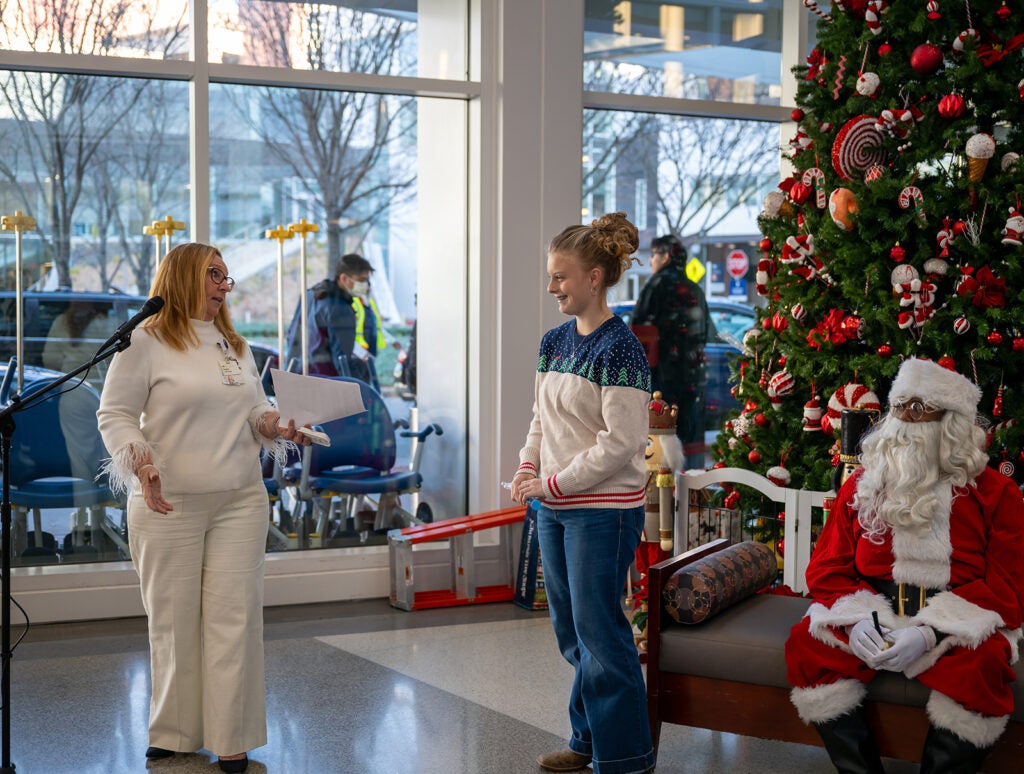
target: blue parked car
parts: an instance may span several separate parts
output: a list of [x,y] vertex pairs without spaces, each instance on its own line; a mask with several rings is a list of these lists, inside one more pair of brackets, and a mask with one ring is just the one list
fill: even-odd
[[[724,423],[726,415],[739,405],[731,393],[729,353],[741,354],[743,335],[756,324],[756,313],[753,307],[745,304],[708,298],[709,318],[709,331],[705,354],[707,362],[707,381],[705,393],[705,422],[706,436],[710,441]],[[634,306],[634,301],[612,304],[612,311],[629,323]]]

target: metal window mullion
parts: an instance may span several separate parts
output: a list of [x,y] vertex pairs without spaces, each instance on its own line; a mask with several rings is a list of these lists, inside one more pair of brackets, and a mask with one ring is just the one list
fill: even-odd
[[208,49],[207,0],[190,0],[191,52],[193,71],[189,93],[190,104],[189,115],[189,171],[190,189],[189,193],[191,234],[192,241],[210,242],[210,149],[209,95],[210,73]]

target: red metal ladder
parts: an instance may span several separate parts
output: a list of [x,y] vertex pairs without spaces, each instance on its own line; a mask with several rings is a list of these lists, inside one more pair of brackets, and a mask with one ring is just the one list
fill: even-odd
[[[510,527],[524,520],[525,507],[520,505],[514,507],[390,531],[388,535],[391,583],[390,590],[390,602],[392,606],[409,611],[420,609],[513,600],[516,579]],[[474,556],[474,533],[491,528],[501,528],[501,544],[507,555],[507,585],[477,586]],[[416,588],[416,573],[413,562],[415,545],[444,540],[449,541],[450,561],[450,583],[448,588],[429,590]]]

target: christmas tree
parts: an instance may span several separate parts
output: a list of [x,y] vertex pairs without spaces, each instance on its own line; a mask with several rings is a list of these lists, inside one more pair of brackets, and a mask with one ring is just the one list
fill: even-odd
[[839,416],[843,408],[882,409],[901,360],[912,357],[931,358],[977,381],[984,393],[979,409],[989,417],[990,457],[1009,476],[1024,468],[1024,424],[1015,421],[1024,415],[1024,202],[1024,163],[1017,163],[1024,142],[1024,4],[1000,0],[940,1],[836,0],[827,12],[811,0],[804,3],[819,16],[817,45],[794,72],[798,80],[797,131],[784,155],[791,161],[794,173],[767,197],[760,219],[763,257],[758,264],[758,290],[767,300],[735,369],[741,410],[730,418],[713,451],[719,464],[752,469],[781,484],[806,489],[829,490],[838,455]]

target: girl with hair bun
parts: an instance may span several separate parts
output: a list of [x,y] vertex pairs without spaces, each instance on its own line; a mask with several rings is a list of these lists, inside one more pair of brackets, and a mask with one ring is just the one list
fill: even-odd
[[514,501],[541,500],[537,521],[551,619],[560,650],[575,671],[569,706],[572,736],[567,749],[539,756],[538,764],[548,771],[574,771],[591,764],[595,774],[636,774],[653,770],[655,759],[646,716],[646,691],[631,628],[622,610],[621,599],[628,570],[639,543],[644,522],[650,371],[642,346],[624,322],[609,310],[606,290],[620,280],[638,246],[638,229],[620,212],[605,215],[587,226],[570,226],[551,240],[547,255],[548,291],[570,320],[544,334],[540,347],[533,418],[511,488]]

